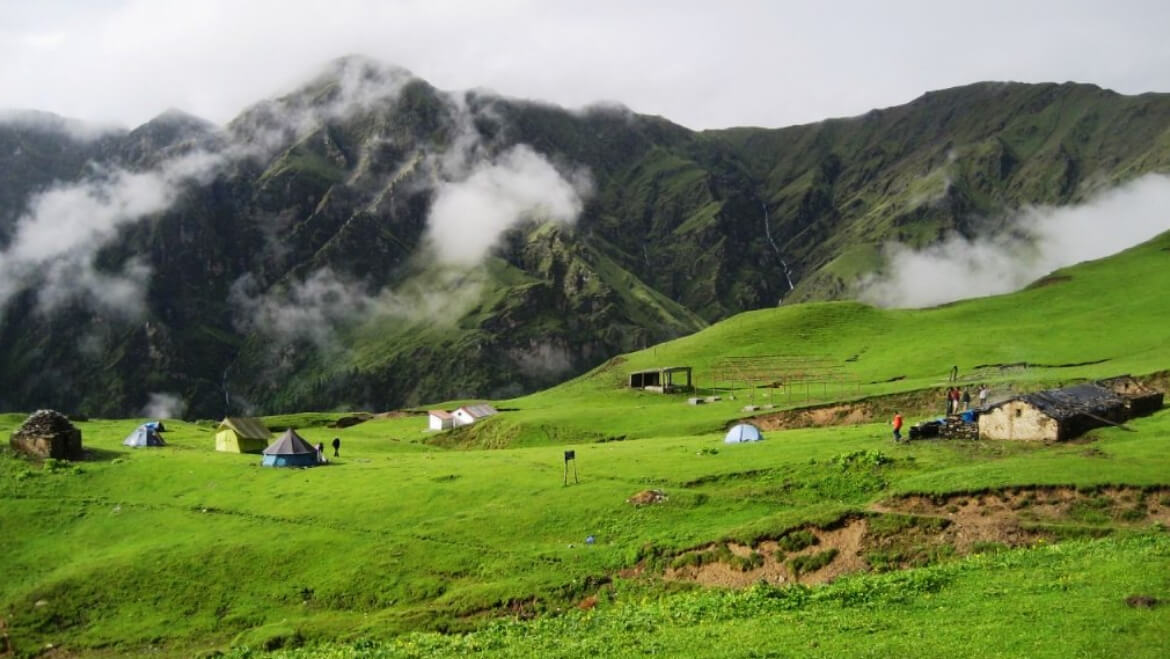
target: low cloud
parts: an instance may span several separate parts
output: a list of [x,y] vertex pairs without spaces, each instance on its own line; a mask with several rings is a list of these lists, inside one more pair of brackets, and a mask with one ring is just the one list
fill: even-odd
[[181,397],[173,393],[159,392],[151,392],[148,401],[141,411],[142,416],[153,419],[172,419],[181,418],[187,409],[187,404]]
[[969,298],[1005,293],[1017,290],[1054,270],[1084,261],[1105,257],[1150,239],[1170,228],[1170,176],[1151,174],[1103,193],[1080,205],[1069,207],[1034,207],[1021,212],[1004,233],[970,239],[956,235],[923,250],[913,250],[897,243],[886,247],[886,270],[863,281],[859,287],[859,299],[882,307],[923,307]]
[[273,340],[273,346],[286,345],[299,340],[308,341],[323,349],[336,347],[336,330],[360,320],[369,319],[440,326],[452,324],[478,302],[487,274],[481,269],[445,268],[412,278],[395,289],[385,288],[372,293],[364,283],[341,277],[328,268],[320,268],[302,280],[262,291],[251,274],[244,275],[232,285],[229,300],[237,310],[236,329],[244,333],[258,333]]
[[240,313],[236,321],[236,329],[245,333],[258,332],[284,343],[302,338],[322,346],[329,343],[336,325],[363,314],[370,306],[370,299],[360,283],[347,281],[337,276],[331,269],[325,268],[316,271],[304,280],[287,287],[262,292],[252,274],[245,274],[231,286],[229,300]]
[[0,309],[17,291],[31,286],[35,288],[38,308],[46,313],[73,301],[135,318],[143,311],[145,290],[150,274],[149,266],[135,259],[128,260],[117,272],[99,271],[94,264],[97,254],[116,234],[121,227],[165,210],[173,204],[185,183],[207,183],[224,160],[222,155],[198,151],[164,161],[159,167],[143,173],[117,168],[96,170],[81,182],[57,185],[34,197],[16,223],[10,243],[0,254]]
[[265,100],[250,107],[231,126],[240,144],[259,151],[256,155],[269,155],[317,129],[326,121],[346,118],[394,102],[405,86],[416,78],[406,69],[381,63],[361,56],[349,56],[334,60],[308,83],[303,83],[294,91],[278,98]]
[[507,229],[524,220],[550,220],[565,223],[574,222],[582,210],[583,202],[578,188],[556,169],[549,161],[526,145],[518,145],[506,151],[496,158],[476,164],[465,179],[440,184],[428,218],[429,234],[441,262],[461,266],[472,266],[480,263]]
[[89,142],[110,134],[121,133],[125,130],[113,124],[87,122],[59,116],[51,113],[34,110],[0,109],[0,124],[13,126],[39,132],[62,134],[79,141]]

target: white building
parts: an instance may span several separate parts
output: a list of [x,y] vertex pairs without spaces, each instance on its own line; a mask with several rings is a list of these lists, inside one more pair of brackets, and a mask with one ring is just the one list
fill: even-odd
[[454,416],[449,412],[442,410],[430,410],[428,413],[430,430],[444,430],[452,428],[454,424]]
[[484,418],[497,414],[498,412],[493,406],[486,404],[479,404],[460,407],[453,414],[453,425],[456,427],[471,425]]

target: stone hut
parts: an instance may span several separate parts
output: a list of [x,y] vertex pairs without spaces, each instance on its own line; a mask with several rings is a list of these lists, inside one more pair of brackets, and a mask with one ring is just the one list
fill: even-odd
[[1164,396],[1162,392],[1147,386],[1131,376],[1123,375],[1098,381],[1098,384],[1118,394],[1125,401],[1129,417],[1145,416],[1153,413],[1162,408]]
[[22,425],[11,435],[10,444],[13,450],[38,458],[49,458],[73,460],[80,460],[84,458],[80,431],[64,415],[52,410],[39,410],[28,417]]
[[1084,384],[1066,388],[1041,391],[1013,398],[990,407],[980,415],[978,421],[979,437],[985,439],[1060,441],[1074,438],[1093,428],[1122,423],[1130,417],[1125,399],[1113,391],[1097,384]]

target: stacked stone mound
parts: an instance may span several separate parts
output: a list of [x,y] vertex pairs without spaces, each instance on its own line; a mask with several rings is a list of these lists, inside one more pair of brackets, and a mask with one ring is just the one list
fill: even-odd
[[39,410],[28,417],[18,430],[11,435],[10,444],[13,450],[35,457],[75,460],[84,459],[81,438],[81,431],[72,425],[67,417],[53,410]]
[[979,427],[977,423],[969,423],[965,422],[959,417],[947,417],[939,431],[939,436],[945,439],[966,439],[975,440],[979,439]]

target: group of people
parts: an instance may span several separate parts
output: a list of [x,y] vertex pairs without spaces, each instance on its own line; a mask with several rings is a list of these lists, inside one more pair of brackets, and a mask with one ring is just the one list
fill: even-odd
[[[972,399],[970,386],[961,390],[956,386],[950,386],[946,392],[946,416],[955,415],[970,409]],[[902,441],[901,431],[904,423],[903,417],[900,412],[895,411],[891,424],[893,431],[893,437],[895,441]],[[977,390],[977,395],[980,409],[986,407],[990,391],[989,387],[985,384],[980,384]]]
[[[946,416],[955,415],[970,409],[972,398],[970,386],[961,390],[956,386],[950,386],[946,393]],[[978,386],[977,394],[980,408],[986,407],[987,401],[989,394],[989,388],[985,383]]]
[[[327,462],[325,455],[325,446],[323,442],[319,442],[315,447],[317,454],[317,461],[319,464],[323,464]],[[339,450],[341,442],[340,437],[334,437],[331,443],[334,451],[334,457],[339,457]]]

